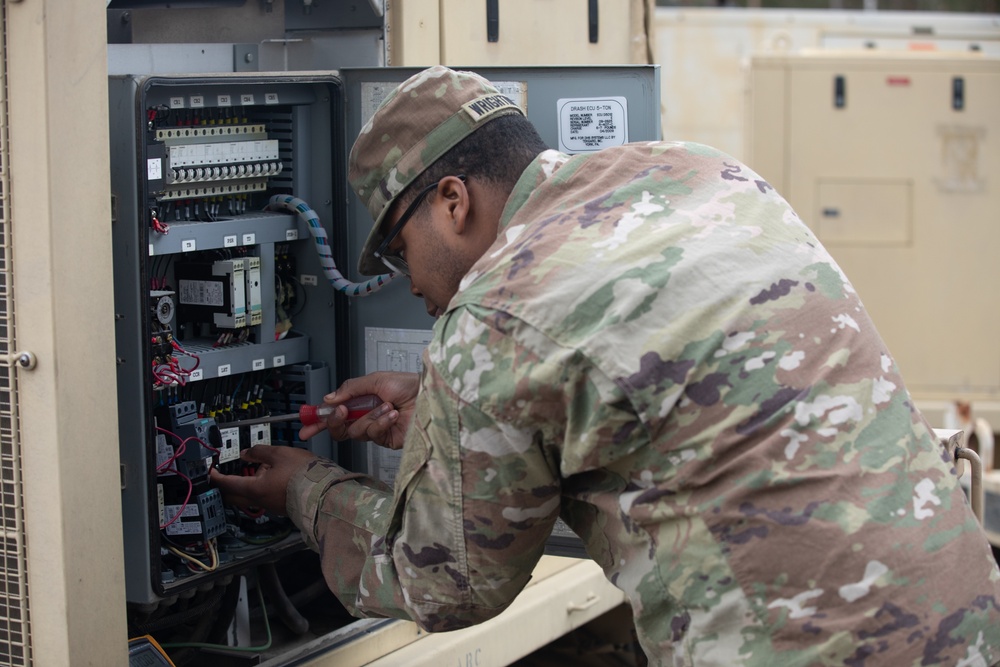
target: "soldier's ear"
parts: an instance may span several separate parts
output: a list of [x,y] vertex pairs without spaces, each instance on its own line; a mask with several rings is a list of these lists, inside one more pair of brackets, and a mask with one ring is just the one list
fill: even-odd
[[451,231],[456,234],[462,235],[468,232],[469,215],[471,208],[471,193],[465,181],[457,176],[449,176],[442,179],[439,183],[435,204],[440,204],[443,213]]

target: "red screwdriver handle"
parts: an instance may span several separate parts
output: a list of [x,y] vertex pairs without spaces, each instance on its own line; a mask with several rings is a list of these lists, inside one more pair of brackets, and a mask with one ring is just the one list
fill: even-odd
[[[345,422],[351,422],[356,421],[378,406],[382,402],[377,395],[363,395],[348,400],[344,404],[347,408],[348,412]],[[307,405],[300,406],[299,417],[301,423],[306,426],[316,424],[327,419],[337,407],[325,404],[317,405]]]
[[376,395],[363,395],[348,400],[344,405],[348,408],[348,413],[346,419],[347,422],[352,422],[357,420],[364,416],[381,404],[381,399]]

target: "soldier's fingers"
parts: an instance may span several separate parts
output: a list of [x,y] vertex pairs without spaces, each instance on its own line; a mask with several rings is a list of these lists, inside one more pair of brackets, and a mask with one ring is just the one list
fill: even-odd
[[268,445],[256,445],[241,452],[241,458],[246,461],[254,463],[258,463],[271,465],[275,462],[278,452],[278,448]]
[[299,432],[299,436],[300,440],[304,441],[327,429],[325,423],[318,423],[302,427]]
[[385,403],[349,427],[348,433],[351,438],[362,440],[370,440],[383,445],[388,444],[392,428],[397,424],[400,413],[389,404]]
[[334,391],[323,398],[325,402],[338,405],[343,403],[351,399],[376,393],[377,387],[377,383],[372,376],[368,375],[349,379],[344,382]]
[[253,504],[252,498],[256,495],[253,491],[255,481],[253,477],[244,477],[236,475],[225,475],[212,468],[210,472],[210,478],[215,487],[219,489],[228,503],[243,507]]

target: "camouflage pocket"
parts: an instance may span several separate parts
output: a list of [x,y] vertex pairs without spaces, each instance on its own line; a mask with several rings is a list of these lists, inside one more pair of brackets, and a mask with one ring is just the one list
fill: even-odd
[[425,468],[430,457],[430,444],[426,434],[426,421],[421,423],[419,412],[415,416],[410,428],[416,430],[419,437],[408,437],[403,449],[396,474],[393,489],[393,498],[392,519],[390,528],[391,534],[397,531],[402,518],[401,513],[405,506],[407,496],[413,494],[408,492],[409,487],[413,484],[414,478]]

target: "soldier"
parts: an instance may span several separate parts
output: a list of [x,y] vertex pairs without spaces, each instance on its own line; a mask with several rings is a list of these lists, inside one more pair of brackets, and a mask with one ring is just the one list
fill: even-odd
[[335,406],[356,395],[377,393],[386,403],[349,426],[342,406],[328,426],[333,437],[365,439],[404,451],[394,489],[298,449],[254,447],[246,458],[264,464],[255,478],[213,477],[230,500],[288,514],[320,555],[328,585],[358,615],[410,618],[429,631],[449,630],[484,621],[503,611],[525,585],[558,516],[566,520],[613,583],[627,593],[643,648],[654,665],[992,665],[1000,660],[1000,572],[962,493],[949,456],[914,406],[896,367],[850,283],[816,238],[775,190],[745,165],[704,145],[664,142],[631,144],[573,156],[547,150],[519,108],[478,75],[433,66],[406,81],[382,104],[356,141],[350,157],[350,182],[376,221],[359,260],[361,273],[402,272],[437,320],[421,376],[380,373],[348,381],[326,399]]

